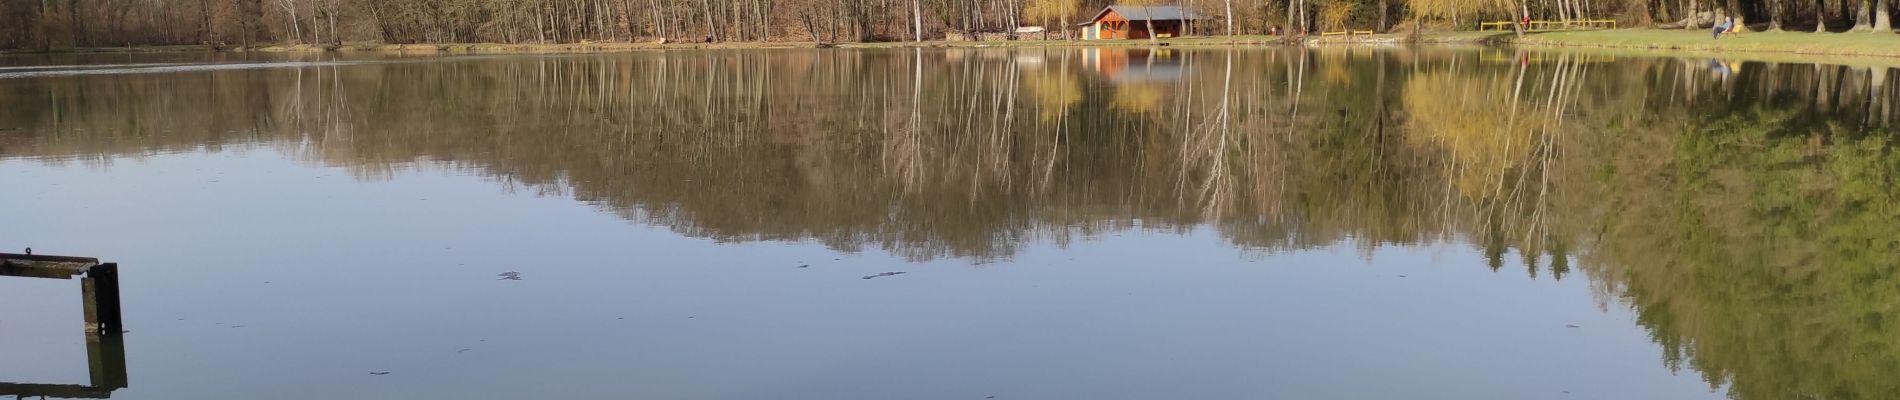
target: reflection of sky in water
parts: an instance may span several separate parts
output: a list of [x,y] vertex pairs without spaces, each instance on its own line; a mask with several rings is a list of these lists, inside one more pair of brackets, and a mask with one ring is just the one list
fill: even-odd
[[[238,398],[394,397],[416,398],[513,397],[552,393],[589,397],[641,394],[664,398],[1002,398],[1247,398],[1265,395],[1310,398],[1525,398],[1566,390],[1615,398],[1669,393],[1673,399],[1707,395],[1698,380],[1661,371],[1655,351],[1623,311],[1599,311],[1585,279],[1540,280],[1488,270],[1476,252],[1463,246],[1385,247],[1366,255],[1350,245],[1264,256],[1235,252],[1211,232],[1113,234],[1060,248],[1036,243],[1011,260],[979,266],[955,260],[914,263],[883,253],[839,254],[811,244],[777,242],[722,244],[635,225],[564,199],[508,194],[482,178],[425,168],[378,182],[358,182],[339,169],[302,167],[264,150],[204,155],[185,154],[114,160],[109,167],[6,161],[0,167],[25,195],[0,197],[0,209],[45,211],[7,214],[10,222],[44,229],[0,231],[0,243],[30,243],[45,252],[85,251],[111,260],[139,260],[124,267],[131,386],[114,398],[174,398],[189,395]],[[861,275],[892,270],[912,273],[868,282]],[[520,271],[524,281],[496,281],[501,271]]]
[[[0,339],[0,360],[8,360],[0,363],[0,382],[56,384],[85,384],[89,378],[83,331],[79,281],[0,276],[0,308]],[[7,238],[0,241],[9,245],[20,242]],[[17,249],[0,249],[10,253],[21,251]],[[0,237],[14,236],[0,233]]]

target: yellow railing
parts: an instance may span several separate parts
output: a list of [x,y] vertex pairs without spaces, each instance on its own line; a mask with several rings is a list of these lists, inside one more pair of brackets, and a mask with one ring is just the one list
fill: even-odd
[[[1604,19],[1600,20],[1581,20],[1559,21],[1534,20],[1529,22],[1529,29],[1536,30],[1569,29],[1574,27],[1585,28],[1601,28],[1618,29],[1618,24],[1616,20]],[[1481,22],[1479,31],[1487,31],[1495,27],[1498,31],[1508,30],[1513,23],[1508,21],[1499,21],[1497,22]]]
[[1618,24],[1616,20],[1607,20],[1588,20],[1572,21],[1575,23],[1586,27],[1593,26],[1601,27],[1606,26],[1610,29],[1618,29]]
[[1347,31],[1324,32],[1320,33],[1322,37],[1331,36],[1369,36],[1374,34],[1374,31],[1364,30],[1345,30]]

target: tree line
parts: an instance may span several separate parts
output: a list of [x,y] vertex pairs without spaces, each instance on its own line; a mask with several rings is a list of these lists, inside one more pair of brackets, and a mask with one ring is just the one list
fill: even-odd
[[623,41],[695,41],[718,42],[791,41],[845,42],[927,40],[955,37],[982,38],[978,33],[1008,33],[1021,26],[1039,25],[1064,34],[1109,4],[1179,4],[1207,18],[1188,34],[1207,35],[1354,29],[1390,31],[1402,25],[1471,30],[1480,21],[1615,19],[1625,26],[1703,27],[1726,15],[1756,29],[1832,31],[1862,30],[1891,31],[1892,0],[1263,0],[633,0],[0,0],[0,48],[17,49],[169,45],[339,44],[347,42],[418,43],[485,42],[512,43],[565,43]]

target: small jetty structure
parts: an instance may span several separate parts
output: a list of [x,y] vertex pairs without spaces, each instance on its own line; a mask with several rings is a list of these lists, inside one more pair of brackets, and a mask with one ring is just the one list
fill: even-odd
[[124,346],[121,335],[124,331],[120,299],[118,267],[117,263],[102,263],[96,258],[25,254],[0,253],[0,277],[14,277],[70,280],[80,276],[90,379],[89,385],[20,383],[4,382],[5,377],[0,377],[0,396],[107,399],[115,390],[128,387]]

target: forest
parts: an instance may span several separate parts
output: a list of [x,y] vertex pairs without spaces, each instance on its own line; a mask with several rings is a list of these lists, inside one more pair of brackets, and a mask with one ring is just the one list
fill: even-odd
[[[247,46],[260,44],[425,43],[462,43],[703,42],[863,42],[983,38],[982,33],[1008,34],[1023,26],[1043,26],[1060,37],[1101,10],[1109,0],[0,0],[0,49],[30,49],[178,45]],[[1521,15],[1532,19],[1558,21],[1614,19],[1627,27],[1698,28],[1724,16],[1734,16],[1752,29],[1830,32],[1865,31],[1891,32],[1892,0],[1401,0],[1182,0],[1177,4],[1196,11],[1203,20],[1190,35],[1262,34],[1274,30],[1305,32],[1351,28],[1386,32],[1401,28],[1474,29],[1479,21],[1510,21]],[[1121,0],[1116,5],[1173,4],[1168,0]]]

